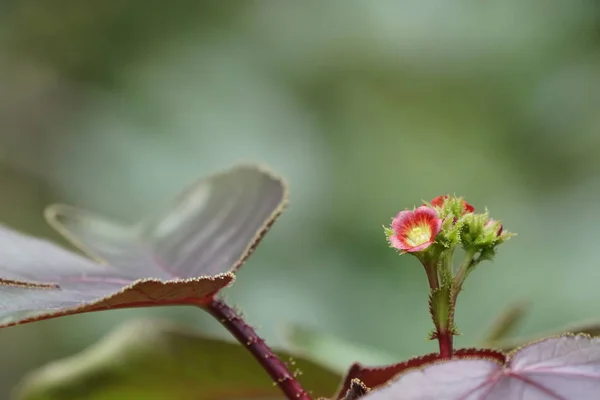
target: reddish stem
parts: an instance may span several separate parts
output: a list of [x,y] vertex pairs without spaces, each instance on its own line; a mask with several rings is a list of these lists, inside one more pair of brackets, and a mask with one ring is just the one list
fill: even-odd
[[216,298],[207,304],[197,304],[206,310],[222,324],[242,345],[246,346],[252,354],[290,400],[311,400],[311,398],[294,376],[279,358],[257,334],[252,327],[245,323],[241,316],[231,307],[221,300]]
[[433,290],[439,288],[438,273],[436,266],[434,265],[424,265],[425,267],[426,272],[430,288]]
[[441,332],[437,331],[437,339],[439,343],[440,355],[443,358],[451,358],[453,354],[453,335],[447,331]]

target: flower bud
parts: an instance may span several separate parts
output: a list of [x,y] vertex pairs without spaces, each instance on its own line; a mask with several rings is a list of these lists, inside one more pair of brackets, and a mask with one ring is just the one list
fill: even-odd
[[430,204],[442,210],[442,214],[451,215],[455,215],[457,218],[465,214],[474,212],[474,207],[466,201],[461,197],[442,195],[443,196],[438,196],[433,199]]

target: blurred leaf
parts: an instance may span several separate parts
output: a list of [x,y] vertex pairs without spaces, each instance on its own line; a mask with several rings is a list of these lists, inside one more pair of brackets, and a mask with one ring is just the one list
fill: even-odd
[[[22,400],[108,400],[113,399],[176,400],[226,399],[284,397],[266,373],[245,348],[237,344],[205,337],[183,326],[156,320],[138,320],[124,325],[91,347],[72,357],[54,362],[28,375],[21,383],[16,392],[16,398]],[[340,376],[321,366],[302,357],[294,357],[293,364],[303,373],[299,378],[303,385],[315,396],[331,396],[339,384]],[[290,358],[290,354],[278,352],[282,359]]]
[[[12,227],[29,232],[34,232],[41,236],[53,238],[57,236],[43,220],[39,215],[51,196],[51,190],[47,184],[37,176],[15,167],[6,161],[6,152],[18,153],[22,158],[23,156],[1,136],[0,141],[0,177],[0,189],[2,193],[0,197],[0,220]],[[0,121],[5,121],[1,114]]]
[[369,393],[362,398],[366,400],[379,400],[476,399],[496,400],[519,399],[554,400],[580,400],[597,398],[600,391],[600,339],[583,336],[564,336],[545,339],[522,348],[510,356],[505,364],[483,357],[436,362],[405,373],[395,378],[393,382]]
[[382,365],[396,363],[398,358],[379,350],[348,342],[334,336],[320,333],[304,327],[294,325],[288,328],[287,338],[291,346],[294,350],[311,358],[337,371],[344,372],[347,370],[348,366],[357,362],[368,365]]
[[482,347],[494,347],[493,344],[505,340],[510,337],[519,324],[525,316],[527,312],[527,304],[521,301],[510,305],[507,309],[505,309],[492,325],[482,342]]
[[6,36],[9,47],[17,53],[52,67],[70,78],[105,83],[110,83],[119,77],[117,73],[121,67],[139,59],[143,60],[170,42],[193,29],[204,33],[218,27],[224,28],[247,6],[246,2],[237,2],[235,8],[214,0],[197,1],[187,0],[175,0],[167,4],[157,0],[141,2],[137,0],[104,0],[83,4],[75,0],[61,0],[58,7],[45,1],[35,0],[20,1],[10,9],[9,28]]
[[287,196],[286,187],[282,180],[261,168],[242,166],[200,180],[182,195],[162,213],[152,216],[134,227],[121,226],[97,216],[65,206],[49,207],[47,215],[52,225],[73,243],[102,263],[97,263],[69,252],[49,242],[26,236],[0,226],[0,250],[3,256],[0,272],[0,325],[5,326],[76,313],[119,308],[161,305],[202,304],[233,281],[235,272],[247,259],[280,213]]
[[161,276],[188,278],[236,271],[251,253],[282,211],[287,202],[287,187],[284,181],[267,169],[252,165],[242,165],[202,178],[182,192],[162,210],[146,217],[139,223],[132,226],[124,226],[83,210],[68,206],[56,205],[48,207],[46,215],[50,224],[74,245],[99,262],[106,262],[124,269],[148,275],[148,266],[154,267],[152,273]]
[[600,321],[596,320],[585,321],[567,325],[563,328],[554,330],[529,337],[521,338],[514,338],[489,342],[489,346],[508,352],[512,351],[540,338],[553,336],[570,333],[573,334],[586,334],[592,336],[600,336]]

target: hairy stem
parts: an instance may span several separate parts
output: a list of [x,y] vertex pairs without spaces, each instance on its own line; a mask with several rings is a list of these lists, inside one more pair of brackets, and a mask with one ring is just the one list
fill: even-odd
[[455,285],[453,289],[453,293],[451,301],[453,306],[455,306],[458,295],[462,288],[462,285],[467,276],[475,265],[477,264],[477,261],[473,259],[477,251],[472,249],[466,251],[465,257],[458,270],[455,276]]
[[200,305],[222,324],[243,346],[247,347],[250,352],[281,389],[288,399],[293,400],[311,400],[311,398],[294,376],[280,359],[257,334],[252,327],[248,325],[238,313],[221,299],[214,298],[209,304]]
[[447,330],[442,332],[438,331],[437,334],[437,339],[439,344],[440,356],[443,358],[451,358],[453,354],[453,334]]

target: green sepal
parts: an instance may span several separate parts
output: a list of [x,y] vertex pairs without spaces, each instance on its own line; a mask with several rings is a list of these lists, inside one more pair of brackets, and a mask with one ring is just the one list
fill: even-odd
[[448,249],[453,248],[461,242],[461,231],[463,228],[463,224],[460,219],[455,221],[455,217],[449,216],[443,220],[442,224],[442,228],[439,234],[435,241],[440,244],[444,247]]
[[387,238],[388,237],[393,236],[395,234],[394,230],[385,226],[383,226],[384,232]]
[[395,233],[392,229],[385,226],[383,226],[384,232],[386,236],[388,245],[390,248],[394,248],[389,239],[389,238],[395,234]]
[[495,247],[512,237],[514,233],[504,231],[499,236],[498,231],[502,224],[501,221],[492,221],[489,216],[487,209],[483,214],[467,214],[464,218],[464,229],[461,242],[465,249],[473,248],[481,251],[486,254],[480,260],[492,260]]
[[449,197],[446,202],[445,207],[448,211],[449,215],[452,215],[459,219],[464,213],[464,207],[465,201],[463,197],[458,197],[455,195]]

